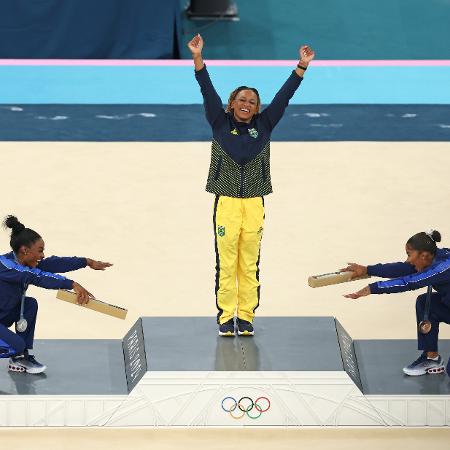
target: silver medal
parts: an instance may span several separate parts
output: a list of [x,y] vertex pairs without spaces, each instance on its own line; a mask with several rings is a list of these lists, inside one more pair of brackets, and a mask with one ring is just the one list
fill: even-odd
[[16,323],[16,331],[18,332],[22,332],[26,331],[27,327],[28,326],[27,321],[24,317],[24,307],[26,296],[25,298],[27,287],[28,289],[28,284],[24,284],[24,287],[21,300],[20,317],[18,321]]
[[22,332],[26,331],[27,327],[27,321],[26,319],[22,317],[16,323],[16,329],[18,332]]

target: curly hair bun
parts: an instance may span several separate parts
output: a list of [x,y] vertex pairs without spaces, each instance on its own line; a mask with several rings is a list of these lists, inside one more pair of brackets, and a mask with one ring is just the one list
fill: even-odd
[[8,215],[4,220],[3,225],[7,228],[13,229],[12,230],[12,234],[16,235],[23,231],[25,227],[18,219],[18,218],[12,215]]
[[430,237],[436,242],[440,242],[441,240],[441,235],[439,231],[435,230],[433,230]]

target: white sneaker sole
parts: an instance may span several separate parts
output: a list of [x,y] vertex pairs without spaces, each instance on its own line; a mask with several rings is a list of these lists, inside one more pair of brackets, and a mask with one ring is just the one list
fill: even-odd
[[241,336],[252,336],[254,335],[254,331],[242,331],[242,332],[238,330],[238,335]]
[[235,335],[235,333],[233,332],[220,332],[219,330],[219,336],[228,337],[234,337]]
[[11,364],[11,362],[8,366],[8,370],[12,372],[24,373],[24,372],[32,374],[37,374],[42,373],[46,370],[47,366],[43,366],[40,368],[26,368],[21,365],[17,364]]
[[445,372],[445,368],[444,366],[440,366],[440,367],[429,368],[429,369],[419,371],[409,370],[407,368],[403,368],[403,371],[406,375],[411,376],[420,376],[429,374],[433,375],[436,374],[440,374]]

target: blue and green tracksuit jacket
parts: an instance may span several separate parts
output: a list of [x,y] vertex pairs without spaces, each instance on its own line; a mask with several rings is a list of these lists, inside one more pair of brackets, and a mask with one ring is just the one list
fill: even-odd
[[195,72],[195,76],[200,86],[204,101],[206,117],[212,129],[213,135],[211,161],[206,188],[208,192],[231,197],[245,198],[263,196],[272,192],[272,188],[270,172],[270,139],[272,131],[281,118],[291,98],[303,80],[294,70],[275,96],[271,103],[260,113],[254,115],[250,123],[237,122],[232,112],[225,113],[222,102],[216,91],[205,66],[200,70]]

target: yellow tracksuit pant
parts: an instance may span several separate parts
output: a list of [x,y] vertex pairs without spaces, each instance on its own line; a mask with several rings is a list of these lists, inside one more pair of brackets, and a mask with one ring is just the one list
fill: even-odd
[[216,253],[216,302],[218,310],[218,323],[222,324],[233,318],[236,314],[238,318],[252,322],[259,303],[260,290],[259,275],[260,244],[263,232],[264,218],[264,201],[262,197],[246,198],[238,198],[223,196],[216,196],[214,206],[215,249]]

